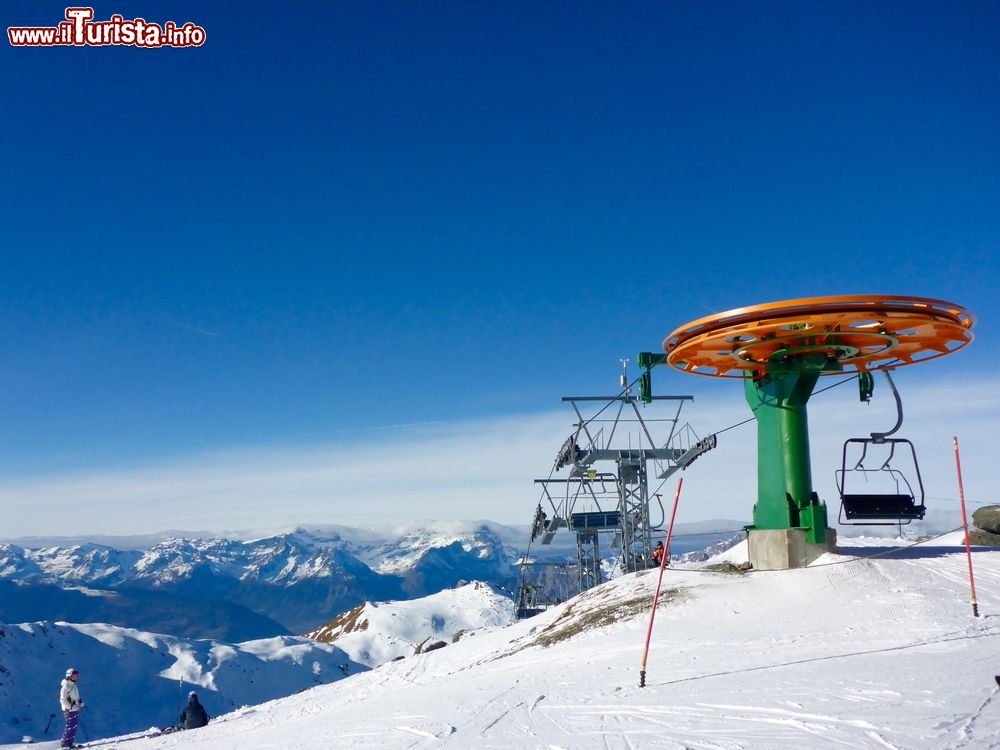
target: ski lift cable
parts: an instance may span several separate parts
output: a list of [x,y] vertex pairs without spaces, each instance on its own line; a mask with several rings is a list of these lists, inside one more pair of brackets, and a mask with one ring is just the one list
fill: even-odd
[[749,418],[712,433],[713,434],[718,435],[735,428],[746,424],[755,420],[757,418],[753,416]]
[[[587,427],[594,422],[618,422],[624,403],[621,404],[618,417],[614,420],[598,420],[598,417],[613,404],[621,401],[622,397],[630,395],[632,388],[641,380],[641,376],[622,388],[617,395],[610,398],[607,403],[592,416],[585,419],[574,402],[572,405],[578,416],[580,421],[576,426],[576,431],[567,439],[574,442],[582,430],[586,433],[592,444],[594,444],[596,439],[591,437]],[[556,462],[558,465],[558,456]]]
[[[956,497],[935,496],[927,495],[926,499],[936,500],[956,503],[960,502],[960,499]],[[997,504],[997,500],[973,500],[966,498],[966,504],[985,505],[992,505]]]
[[598,417],[613,404],[619,401],[623,396],[627,396],[635,385],[640,382],[642,377],[641,375],[623,388],[617,395],[613,397],[595,414],[591,418],[584,420],[584,424],[588,424],[593,421]]
[[[747,424],[755,420],[755,415],[710,434],[717,436],[727,431]],[[857,379],[858,375],[856,374],[845,378],[831,385],[817,391],[813,395],[817,395],[831,389],[850,381]],[[663,479],[652,494],[654,495],[660,491],[668,479]]]
[[[748,418],[716,431],[710,434],[718,435],[754,421],[756,417],[752,416]],[[857,378],[857,374],[851,376],[824,388],[816,391],[812,395],[814,396],[829,390]]]

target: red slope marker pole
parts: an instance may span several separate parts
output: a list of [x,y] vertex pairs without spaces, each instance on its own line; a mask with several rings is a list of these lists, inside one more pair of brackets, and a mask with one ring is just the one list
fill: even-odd
[[971,602],[974,616],[978,618],[979,614],[974,581],[970,542],[963,482],[960,460],[958,438],[954,436],[953,441],[955,456],[964,531],[965,531],[965,543],[967,555],[971,592]]
[[659,575],[651,611],[640,671],[640,688],[645,687],[646,666],[655,614],[660,594],[664,568],[669,555],[670,541],[684,477],[680,477],[676,491],[673,508],[664,547],[664,553],[660,560]]

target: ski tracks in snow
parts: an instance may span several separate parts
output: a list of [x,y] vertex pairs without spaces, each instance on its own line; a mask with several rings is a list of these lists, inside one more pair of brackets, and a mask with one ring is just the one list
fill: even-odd
[[[993,688],[987,696],[972,714],[958,725],[959,741],[955,744],[949,746],[948,750],[959,750],[970,747],[987,747],[980,743],[984,740],[977,740],[975,731],[977,723],[987,707],[994,703],[995,699],[1000,692],[1000,688]],[[1000,748],[1000,738],[989,738],[993,741],[987,746],[991,748]]]

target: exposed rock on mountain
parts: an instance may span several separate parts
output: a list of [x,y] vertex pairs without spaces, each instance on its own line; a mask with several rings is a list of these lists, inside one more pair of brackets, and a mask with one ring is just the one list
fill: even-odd
[[355,660],[370,667],[375,667],[395,659],[433,650],[465,637],[474,636],[476,632],[509,625],[515,621],[513,602],[486,584],[476,581],[452,590],[442,591],[420,599],[382,603],[367,602],[344,613],[309,634],[309,638],[337,645]]

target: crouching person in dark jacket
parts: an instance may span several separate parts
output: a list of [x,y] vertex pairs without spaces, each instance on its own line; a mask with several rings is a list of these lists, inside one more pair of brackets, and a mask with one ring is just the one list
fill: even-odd
[[207,724],[210,718],[204,708],[200,703],[196,692],[193,691],[189,693],[188,704],[181,713],[177,727],[179,729],[190,729],[203,727]]

